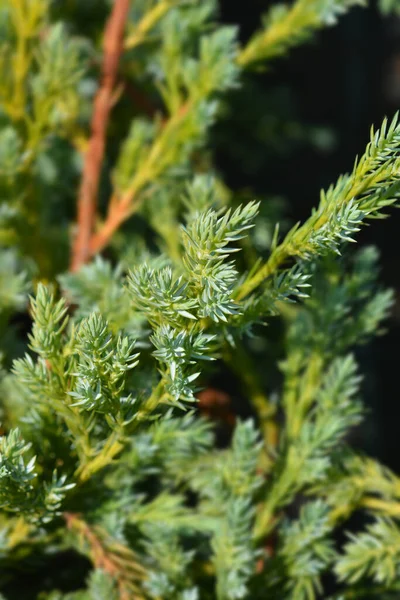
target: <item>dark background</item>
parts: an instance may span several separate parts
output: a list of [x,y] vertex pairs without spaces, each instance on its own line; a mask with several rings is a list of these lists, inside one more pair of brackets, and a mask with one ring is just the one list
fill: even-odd
[[[284,196],[285,202],[284,215],[293,222],[307,218],[312,207],[318,203],[320,189],[329,187],[341,173],[351,170],[356,154],[362,154],[369,137],[370,125],[380,126],[384,116],[391,118],[400,106],[400,17],[382,17],[376,7],[367,9],[355,8],[334,27],[319,32],[310,43],[293,48],[287,56],[272,61],[267,71],[248,74],[245,90],[233,94],[225,119],[215,133],[216,161],[230,187],[234,189],[251,188],[256,197]],[[397,392],[398,358],[400,346],[400,275],[398,267],[400,255],[400,212],[393,208],[389,219],[374,222],[359,234],[358,241],[362,244],[376,244],[381,252],[381,284],[394,288],[397,300],[385,335],[375,340],[363,351],[362,366],[365,376],[364,394],[368,411],[366,420],[356,444],[399,472],[400,468],[400,454],[398,450],[398,424],[400,417],[400,399]],[[260,25],[260,19],[267,6],[265,0],[249,0],[244,4],[221,0],[222,21],[240,26],[241,38],[244,42]],[[230,144],[219,142],[228,132],[232,139]]]

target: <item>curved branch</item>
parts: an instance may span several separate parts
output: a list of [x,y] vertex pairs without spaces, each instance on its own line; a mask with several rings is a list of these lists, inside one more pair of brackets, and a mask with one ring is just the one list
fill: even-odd
[[72,250],[71,267],[72,272],[77,270],[90,258],[90,243],[95,221],[99,183],[105,148],[105,138],[111,109],[113,104],[119,59],[123,50],[123,37],[130,4],[129,0],[115,0],[113,8],[105,29],[104,42],[104,55],[102,69],[102,83],[95,97],[91,128],[91,136],[86,154],[78,202],[77,231]]

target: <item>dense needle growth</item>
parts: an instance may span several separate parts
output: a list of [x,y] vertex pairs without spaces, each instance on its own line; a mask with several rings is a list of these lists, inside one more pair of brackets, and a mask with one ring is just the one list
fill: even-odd
[[[296,600],[397,597],[400,589],[400,477],[350,446],[349,432],[363,420],[362,376],[357,365],[357,348],[379,333],[392,308],[392,291],[379,288],[378,252],[374,247],[352,248],[358,232],[369,220],[384,217],[400,197],[400,122],[396,116],[371,129],[370,140],[351,170],[323,192],[308,220],[281,231],[276,223],[267,222],[260,201],[239,202],[213,165],[209,134],[232,90],[245,84],[244,71],[268,67],[360,3],[352,0],[301,0],[269,9],[261,29],[241,46],[236,27],[219,24],[217,0],[129,0],[102,1],[0,0],[0,341],[1,361],[0,384],[0,593],[2,600]],[[238,415],[223,394],[212,391],[216,375],[223,373],[235,378],[242,400]],[[388,13],[398,8],[386,0],[380,9]]]

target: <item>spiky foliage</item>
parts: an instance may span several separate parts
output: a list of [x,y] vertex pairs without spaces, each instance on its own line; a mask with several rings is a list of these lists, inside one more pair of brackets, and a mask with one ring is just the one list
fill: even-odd
[[[99,40],[109,2],[52,3],[46,0],[4,0],[0,2],[0,190],[5,201],[0,210],[0,343],[2,352],[0,458],[0,589],[8,600],[258,600],[271,599],[312,600],[333,593],[342,598],[384,597],[399,590],[400,540],[400,480],[394,472],[349,448],[349,433],[363,420],[363,379],[357,364],[358,347],[382,331],[393,301],[392,293],[378,286],[378,251],[369,247],[352,254],[348,248],[365,220],[382,217],[399,198],[400,130],[397,117],[372,131],[369,144],[351,172],[322,194],[319,205],[304,223],[296,225],[282,238],[258,201],[240,203],[213,172],[207,137],[233,87],[243,85],[242,69],[267,63],[336,20],[358,2],[299,0],[290,7],[273,7],[263,28],[242,48],[235,27],[219,26],[215,0],[137,0],[129,8],[118,71],[106,111],[120,100],[104,144],[103,178],[86,250],[86,262],[65,273],[67,232],[78,235],[88,223],[69,226],[83,160],[90,158],[98,124],[95,117],[91,140],[88,124],[101,54]],[[240,392],[234,399],[214,388],[217,375],[226,372]],[[107,27],[103,54],[117,54]],[[94,115],[104,96],[104,80],[96,95]],[[350,529],[344,542],[338,542],[338,527]],[[132,99],[146,114],[132,113]],[[26,587],[26,572],[36,575]],[[357,512],[356,528],[348,520]],[[109,245],[106,258],[97,254]],[[262,327],[276,321],[278,329]]]
[[272,7],[269,12],[265,14],[262,30],[256,32],[239,56],[239,64],[246,65],[269,60],[287,53],[290,48],[309,40],[313,33],[324,27],[335,25],[339,16],[345,13],[355,5],[364,5],[363,0],[336,0],[330,3],[323,0],[297,0],[290,6],[282,3]]

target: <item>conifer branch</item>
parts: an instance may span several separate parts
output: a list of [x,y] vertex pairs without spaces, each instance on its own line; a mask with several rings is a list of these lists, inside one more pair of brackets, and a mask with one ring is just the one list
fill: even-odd
[[90,255],[95,255],[107,246],[115,233],[124,222],[138,210],[144,197],[141,193],[148,184],[162,173],[163,165],[161,158],[174,144],[178,146],[177,142],[173,139],[175,134],[179,137],[179,128],[184,126],[185,117],[190,110],[190,106],[188,103],[181,106],[177,113],[173,115],[163,124],[161,132],[149,151],[148,156],[140,171],[134,177],[130,185],[124,192],[120,198],[117,192],[110,198],[108,213],[104,223],[99,232],[93,235],[90,242]]
[[129,8],[129,0],[115,0],[113,8],[105,29],[104,42],[104,54],[102,70],[102,82],[95,99],[91,127],[91,136],[86,154],[78,202],[77,229],[76,236],[73,244],[71,270],[75,271],[90,258],[90,241],[95,221],[98,190],[105,147],[105,139],[110,112],[112,107],[119,60],[123,49],[123,36]]
[[352,236],[358,232],[365,219],[385,217],[383,210],[397,202],[400,192],[400,126],[397,113],[389,126],[387,119],[384,120],[380,130],[371,129],[370,140],[362,157],[356,162],[352,172],[340,177],[335,185],[331,186],[326,192],[322,191],[320,203],[306,222],[301,225],[297,223],[289,232],[280,244],[274,243],[270,257],[265,264],[257,268],[237,290],[237,299],[243,299],[264,282],[279,271],[288,259],[292,257],[306,259],[332,251],[340,254],[339,247],[344,243],[354,241]]
[[180,2],[180,0],[161,0],[142,17],[138,24],[133,27],[131,33],[129,31],[124,43],[124,49],[131,50],[144,42],[148,33],[169,10],[174,6]]
[[[321,194],[320,203],[305,223],[294,226],[282,240],[270,235],[276,209],[253,203],[231,206],[222,183],[210,177],[210,156],[203,150],[209,129],[218,117],[218,97],[237,84],[239,70],[282,54],[355,4],[358,0],[298,0],[290,7],[273,7],[268,27],[257,33],[237,59],[237,28],[217,25],[217,0],[139,0],[127,19],[128,2],[116,0],[105,31],[102,82],[95,103],[90,144],[80,191],[87,193],[82,238],[78,230],[70,272],[57,278],[75,311],[52,292],[60,264],[44,251],[44,261],[52,267],[50,287],[29,281],[30,267],[26,266],[26,227],[10,241],[22,247],[0,251],[0,535],[0,567],[13,563],[7,589],[13,598],[25,596],[17,573],[30,561],[45,569],[71,545],[91,560],[93,569],[87,578],[75,569],[76,552],[36,591],[42,600],[250,600],[315,600],[326,596],[328,585],[335,598],[390,597],[400,581],[400,478],[376,461],[351,453],[348,434],[363,418],[361,378],[352,352],[373,335],[378,335],[392,305],[393,293],[378,288],[378,252],[370,247],[342,259],[336,257],[368,218],[379,218],[400,198],[400,124],[384,122],[350,172]],[[11,210],[0,208],[0,234],[19,213],[23,195],[50,198],[43,212],[29,200],[28,211],[40,231],[48,225],[60,236],[69,218],[67,204],[60,223],[53,223],[58,209],[72,197],[70,181],[76,176],[75,121],[89,109],[93,78],[83,67],[104,24],[94,18],[87,37],[79,21],[72,26],[83,35],[70,37],[63,22],[51,24],[50,0],[3,0],[0,9],[0,88],[4,121],[0,136],[0,190],[17,196]],[[156,114],[157,107],[138,104],[145,116],[135,117],[119,150],[112,170],[106,168],[113,192],[102,223],[95,227],[96,200],[112,99],[116,97],[118,59],[125,48],[123,75],[157,90],[166,116]],[[108,244],[119,227],[142,207],[146,233],[113,245],[113,261],[89,258]],[[358,510],[375,522],[357,533],[351,520],[349,542],[338,546],[336,532]],[[23,347],[12,320],[19,325],[24,310],[34,323]],[[72,574],[77,590],[65,593],[52,588]],[[235,373],[243,388],[240,398],[230,391],[229,373]],[[227,365],[226,393],[214,388]],[[217,408],[225,423],[201,417]],[[281,316],[276,326],[261,330],[275,314]],[[96,190],[87,188],[86,173],[95,178]],[[37,289],[29,312],[27,295],[32,287]],[[67,11],[69,19],[81,19],[81,11]],[[234,259],[243,247],[247,253],[244,261]],[[249,273],[243,269],[250,258],[254,264]],[[260,208],[260,226],[252,230]],[[256,257],[270,249],[269,259]],[[37,280],[45,279],[40,264]],[[50,24],[43,36],[41,22]]]
[[[113,235],[126,220],[139,209],[143,201],[151,192],[151,187],[155,187],[159,181],[170,169],[188,163],[191,152],[204,138],[208,128],[214,120],[216,105],[213,99],[214,95],[231,87],[235,84],[237,72],[234,59],[236,55],[235,32],[233,28],[226,27],[201,39],[198,55],[188,67],[185,63],[176,70],[175,63],[163,65],[167,71],[171,68],[172,76],[168,71],[164,74],[165,80],[160,87],[169,115],[166,120],[153,123],[135,121],[124,145],[114,175],[116,184],[108,206],[108,213],[100,230],[91,237],[89,254],[94,255],[103,249],[110,241]],[[167,31],[165,44],[176,43],[176,31]]]
[[88,547],[88,553],[95,567],[107,573],[117,585],[118,590],[119,600],[144,600],[145,596],[140,588],[146,576],[146,571],[139,562],[138,558],[132,550],[118,542],[111,539],[107,532],[98,527],[91,527],[78,515],[71,513],[64,513],[64,518],[69,529],[79,536],[81,544]]
[[27,87],[26,82],[34,55],[32,51],[32,38],[37,37],[44,22],[48,8],[47,0],[27,3],[22,0],[14,0],[11,5],[11,18],[14,28],[16,36],[16,46],[14,54],[12,58],[14,79],[13,84],[13,97],[11,101],[6,102],[7,107],[7,111],[14,120],[25,119]]
[[297,0],[290,6],[280,4],[273,6],[264,18],[264,27],[255,33],[238,55],[238,63],[240,67],[247,68],[257,63],[266,62],[289,51],[289,49],[309,39],[314,32],[324,27],[336,25],[338,16],[346,12],[355,5],[364,5],[364,0],[334,0],[329,3],[323,0]]
[[371,579],[375,583],[385,583],[389,591],[392,584],[398,584],[400,552],[400,531],[396,523],[388,518],[377,518],[373,523],[368,525],[365,531],[356,535],[348,534],[349,541],[345,544],[343,554],[336,563],[335,570],[339,580],[354,584],[365,578]]

